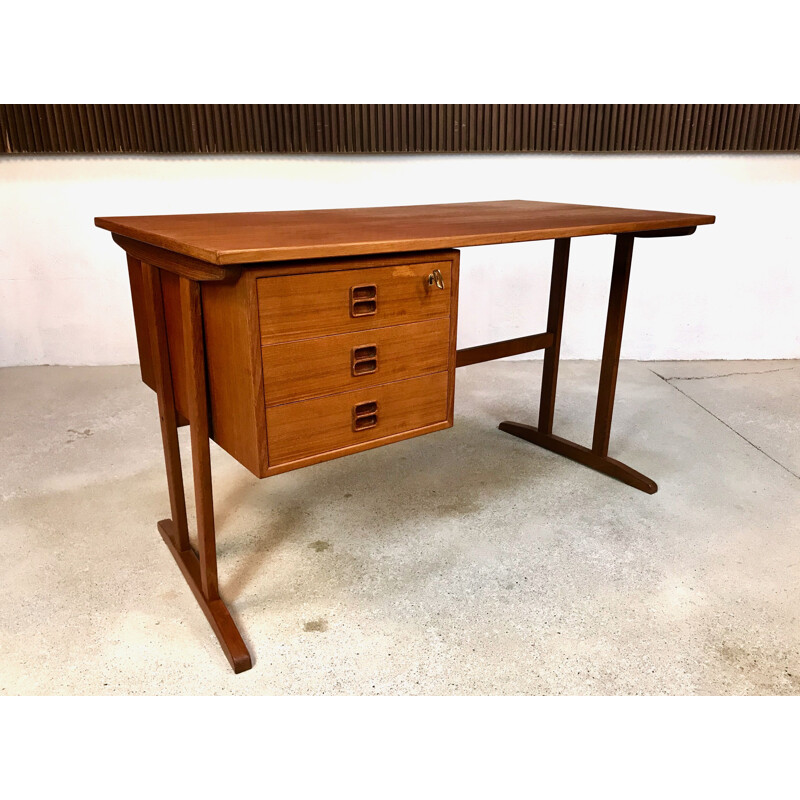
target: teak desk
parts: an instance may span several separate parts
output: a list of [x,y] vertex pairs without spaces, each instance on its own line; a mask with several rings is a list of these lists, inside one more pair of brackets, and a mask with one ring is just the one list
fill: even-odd
[[[126,250],[142,379],[157,393],[172,518],[157,525],[236,673],[251,668],[251,657],[219,593],[209,451],[209,437],[260,478],[453,426],[454,368],[540,349],[545,351],[537,426],[502,421],[500,429],[609,475],[649,494],[658,490],[654,481],[607,455],[634,237],[687,236],[699,225],[714,223],[714,216],[527,201],[506,201],[405,207],[107,218],[95,219]],[[555,239],[547,327],[543,333],[456,351],[459,256],[456,247]],[[587,449],[552,432],[570,238],[615,233],[616,241],[592,446]],[[198,553],[190,546],[177,428],[189,424],[196,503]]]

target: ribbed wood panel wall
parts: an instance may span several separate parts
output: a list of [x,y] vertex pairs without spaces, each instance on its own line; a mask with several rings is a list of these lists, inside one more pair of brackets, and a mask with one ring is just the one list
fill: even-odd
[[800,152],[800,105],[517,105],[0,105],[0,137],[3,154],[162,153],[216,154],[249,153],[404,153],[503,152],[730,152],[735,151]]

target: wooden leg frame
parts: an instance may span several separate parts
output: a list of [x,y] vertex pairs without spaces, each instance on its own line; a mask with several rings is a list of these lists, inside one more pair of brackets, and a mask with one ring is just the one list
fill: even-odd
[[[589,449],[552,433],[565,298],[570,239],[555,240],[547,329],[545,333],[503,342],[479,346],[458,352],[457,367],[538,349],[544,349],[544,359],[538,427],[509,421],[499,424],[501,430],[552,451],[608,475],[649,494],[657,492],[656,482],[632,468],[608,456],[610,433],[634,238],[633,234],[617,234],[592,445]],[[693,229],[681,229],[676,235],[691,233]],[[649,231],[638,236],[653,236]]]
[[569,254],[569,239],[556,240],[552,272],[547,331],[553,336],[552,344],[545,348],[538,427],[507,421],[500,423],[500,429],[608,475],[649,494],[657,492],[657,484],[645,475],[608,456],[610,433],[631,264],[634,236],[630,234],[617,235],[597,401],[592,447],[588,448],[552,434]]
[[235,673],[251,669],[251,657],[227,608],[219,595],[209,445],[209,430],[200,285],[195,281],[180,277],[180,296],[183,340],[185,344],[188,407],[196,504],[198,553],[190,546],[177,429],[177,418],[170,367],[160,271],[155,267],[142,263],[150,330],[155,332],[153,339],[153,360],[172,518],[158,522],[158,528],[217,637]]

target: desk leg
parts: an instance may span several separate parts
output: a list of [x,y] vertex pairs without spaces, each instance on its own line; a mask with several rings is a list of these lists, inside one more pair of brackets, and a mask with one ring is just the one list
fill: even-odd
[[160,273],[156,267],[142,263],[153,354],[153,360],[172,515],[172,519],[159,521],[158,528],[217,637],[235,673],[250,669],[252,665],[250,655],[226,606],[219,596],[210,461],[206,373],[200,288],[196,281],[180,278],[181,315],[186,359],[187,393],[197,517],[199,554],[195,553],[189,542],[170,359],[167,338]]
[[551,285],[550,303],[548,317],[548,332],[554,335],[553,343],[545,351],[538,427],[507,421],[500,424],[500,429],[608,475],[649,494],[657,492],[656,482],[617,460],[607,457],[630,271],[634,236],[629,234],[617,235],[615,251],[592,445],[591,449],[552,434],[553,417],[566,284],[569,240],[556,240]]

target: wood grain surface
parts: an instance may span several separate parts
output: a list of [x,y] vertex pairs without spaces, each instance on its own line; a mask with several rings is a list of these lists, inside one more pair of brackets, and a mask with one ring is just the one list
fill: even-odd
[[[434,320],[265,346],[262,350],[264,368],[266,401],[269,406],[337,393],[447,370],[449,365],[450,337],[450,321],[448,317]],[[354,352],[364,351],[362,363],[365,371],[361,372],[354,365]]]
[[[316,456],[322,461],[340,455],[345,448],[355,447],[359,449],[384,442],[385,437],[401,434],[413,435],[436,423],[447,425],[448,403],[448,372],[439,372],[434,374],[309,400],[267,408],[270,466]],[[353,411],[356,405],[374,402],[376,409],[377,425],[358,432],[353,427]]]
[[[450,313],[451,261],[442,261],[353,270],[262,278],[257,281],[262,344],[268,344],[347,332],[358,331],[443,317]],[[375,286],[375,313],[365,316],[353,316],[351,303],[352,289],[366,286]],[[428,283],[428,277],[437,268],[442,275],[445,291]]]
[[518,200],[505,201],[369,208],[96,218],[96,225],[112,232],[212,264],[227,265],[284,260],[385,253],[560,238],[609,233],[628,233],[712,224],[716,218],[707,215]]

